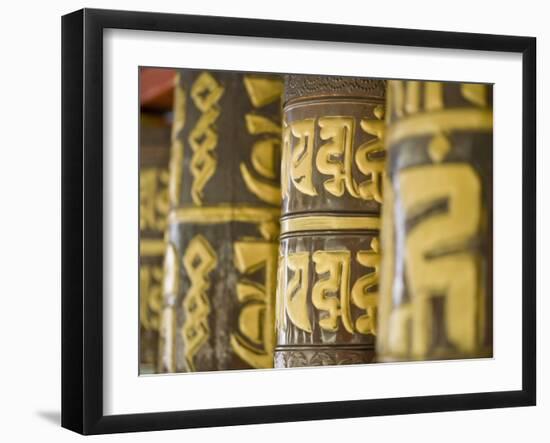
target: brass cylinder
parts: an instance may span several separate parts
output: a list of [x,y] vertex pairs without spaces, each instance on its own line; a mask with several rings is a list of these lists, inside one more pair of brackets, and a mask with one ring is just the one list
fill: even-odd
[[169,192],[171,209],[168,220],[163,319],[161,331],[161,365],[164,372],[203,371],[273,367],[274,313],[280,207],[280,160],[282,79],[276,76],[207,71],[180,70],[176,89]]
[[275,353],[275,367],[288,367],[334,365],[371,362],[374,355],[378,293],[379,244],[378,240],[380,204],[382,200],[381,184],[385,161],[384,140],[385,81],[371,79],[301,75],[286,75],[285,80],[285,102],[283,111],[282,182],[282,209],[276,322],[277,342]]
[[388,151],[387,174],[383,214],[382,247],[383,254],[378,349],[379,358],[383,361],[444,359],[492,356],[492,131],[493,125],[492,102],[492,85],[448,82],[389,81],[386,145]]

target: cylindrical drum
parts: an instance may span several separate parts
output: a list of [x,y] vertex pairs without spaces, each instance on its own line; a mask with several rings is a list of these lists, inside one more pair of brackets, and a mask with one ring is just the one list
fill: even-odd
[[281,176],[282,192],[282,207],[276,323],[277,338],[275,367],[292,367],[367,363],[373,360],[378,298],[379,244],[378,240],[382,177],[385,163],[384,130],[385,81],[371,79],[300,75],[287,75],[285,79],[285,102],[283,112],[283,135]]
[[382,245],[383,254],[378,349],[379,359],[388,361],[463,358],[492,356],[492,149],[493,141],[492,86],[484,84],[407,81],[389,81],[386,145],[388,150],[387,181],[384,186]]
[[280,208],[280,183],[281,105],[282,79],[275,76],[224,72],[180,70],[176,89],[169,192],[171,208],[168,221],[163,314],[161,333],[161,365],[164,372],[205,371],[273,367],[274,317]]

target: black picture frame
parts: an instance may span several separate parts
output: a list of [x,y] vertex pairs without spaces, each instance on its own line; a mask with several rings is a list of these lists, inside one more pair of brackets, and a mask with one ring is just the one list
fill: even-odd
[[[525,406],[536,405],[536,38],[525,37],[294,22],[140,12],[83,9],[64,16],[62,20],[62,426],[83,434],[92,434],[294,421]],[[103,415],[103,163],[103,31],[108,28],[309,40],[509,52],[522,54],[523,80],[522,148],[523,219],[522,310],[522,390],[493,392],[314,403],[118,415]]]

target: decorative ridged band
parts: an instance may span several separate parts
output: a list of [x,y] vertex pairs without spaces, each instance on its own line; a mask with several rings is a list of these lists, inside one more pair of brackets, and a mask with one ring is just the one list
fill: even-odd
[[166,244],[164,240],[160,239],[140,239],[140,256],[148,257],[153,256],[164,256],[166,248]]
[[306,231],[320,231],[343,230],[378,230],[380,227],[380,219],[376,216],[358,216],[348,215],[344,216],[338,215],[310,215],[281,219],[281,235],[295,232]]
[[202,206],[200,207],[178,208],[171,211],[168,217],[170,223],[177,223],[188,222],[202,224],[214,224],[234,221],[235,222],[241,222],[258,223],[278,220],[281,210],[277,208],[250,206],[218,206],[206,207]]

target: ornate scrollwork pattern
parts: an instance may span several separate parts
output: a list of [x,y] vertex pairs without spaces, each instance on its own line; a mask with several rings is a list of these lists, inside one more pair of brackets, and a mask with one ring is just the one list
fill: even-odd
[[354,350],[336,351],[330,347],[322,350],[311,350],[307,349],[301,350],[275,351],[275,367],[307,367],[330,366],[354,364],[366,364],[372,362],[374,355],[374,348],[369,348]]
[[297,74],[285,76],[285,102],[306,97],[347,96],[371,97],[383,99],[385,98],[386,81],[363,78],[338,76],[310,75]]
[[183,256],[183,264],[190,281],[190,286],[184,299],[183,304],[185,320],[182,330],[182,336],[184,344],[187,371],[195,371],[193,358],[204,342],[208,339],[210,331],[208,320],[210,309],[210,303],[207,296],[207,291],[210,285],[208,274],[215,268],[217,261],[217,256],[205,237],[199,234],[191,240]]
[[191,97],[195,105],[202,113],[189,135],[188,141],[193,152],[190,162],[190,169],[193,179],[191,190],[191,194],[193,201],[196,205],[202,205],[203,197],[203,189],[214,173],[216,169],[217,163],[216,157],[211,154],[216,149],[218,142],[218,134],[215,128],[215,123],[221,113],[218,103],[224,92],[224,87],[216,81],[215,77],[209,72],[203,72],[195,81],[191,88]]

